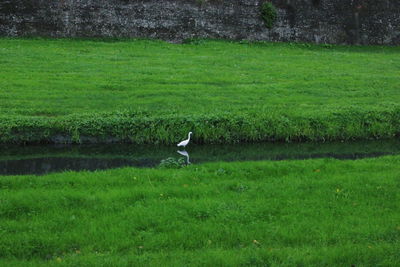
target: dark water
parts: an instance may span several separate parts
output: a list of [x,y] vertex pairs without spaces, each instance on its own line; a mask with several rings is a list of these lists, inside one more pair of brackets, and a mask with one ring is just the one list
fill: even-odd
[[58,145],[24,146],[0,146],[0,175],[43,174],[68,170],[87,170],[94,171],[128,166],[143,167],[154,167],[159,165],[161,161],[171,157],[177,160],[181,157],[187,164],[193,164],[205,162],[222,161],[279,160],[323,158],[350,159],[357,159],[400,154],[400,140],[388,140],[384,141],[375,141],[327,143],[296,143],[292,144],[280,143],[247,144],[227,145],[190,145],[179,153],[176,146],[155,146],[115,145],[74,145],[62,146]]

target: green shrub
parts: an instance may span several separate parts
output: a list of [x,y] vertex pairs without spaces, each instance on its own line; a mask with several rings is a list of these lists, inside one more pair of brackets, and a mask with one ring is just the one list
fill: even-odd
[[183,167],[187,165],[186,164],[184,160],[182,158],[176,159],[172,157],[168,157],[168,158],[161,160],[160,165],[159,163],[159,168],[174,169],[178,169]]
[[271,29],[273,26],[276,20],[277,16],[277,12],[275,7],[272,3],[268,2],[266,2],[262,4],[261,8],[262,18],[264,21],[267,28]]

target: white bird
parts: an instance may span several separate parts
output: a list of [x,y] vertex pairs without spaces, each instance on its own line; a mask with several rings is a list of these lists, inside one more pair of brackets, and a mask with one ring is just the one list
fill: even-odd
[[188,135],[188,139],[184,140],[177,144],[178,147],[182,146],[185,147],[187,147],[185,146],[189,144],[187,143],[189,143],[192,132],[189,132]]

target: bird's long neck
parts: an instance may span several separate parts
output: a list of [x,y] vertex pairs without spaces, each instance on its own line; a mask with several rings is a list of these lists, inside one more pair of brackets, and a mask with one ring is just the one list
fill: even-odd
[[191,134],[189,132],[188,136],[188,140],[190,140]]

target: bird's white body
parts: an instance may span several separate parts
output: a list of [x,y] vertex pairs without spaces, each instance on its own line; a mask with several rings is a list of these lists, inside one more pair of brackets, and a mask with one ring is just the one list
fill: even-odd
[[192,132],[189,132],[188,137],[188,139],[184,140],[177,144],[178,148],[179,147],[181,146],[186,147],[190,141],[190,139]]

